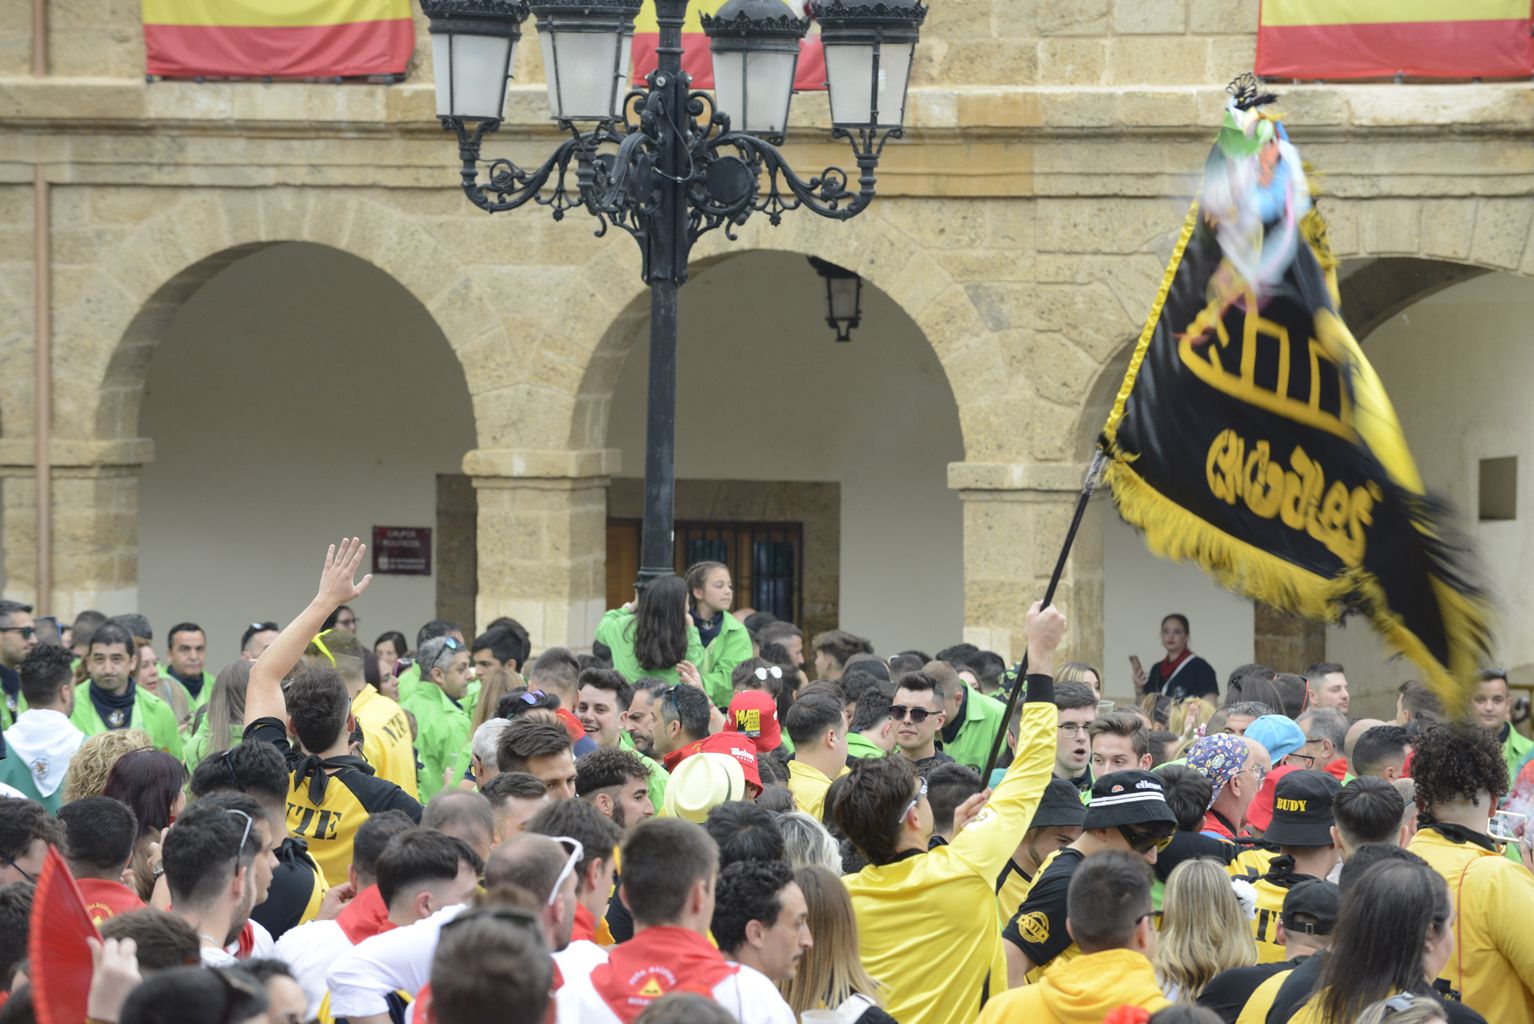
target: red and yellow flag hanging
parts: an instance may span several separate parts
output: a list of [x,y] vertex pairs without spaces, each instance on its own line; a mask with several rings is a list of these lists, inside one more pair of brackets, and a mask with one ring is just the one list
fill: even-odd
[[142,0],[148,74],[169,77],[230,77],[329,78],[403,74],[414,48],[410,0]]
[[[701,14],[715,15],[728,0],[695,0],[688,6],[683,31],[683,68],[692,78],[692,88],[713,89],[712,65],[708,39],[701,27]],[[653,0],[646,0],[636,18],[632,58],[635,84],[642,84],[646,76],[656,68],[659,29]],[[824,91],[826,87],[825,61],[817,28],[812,24],[810,32],[801,42],[794,87],[798,91]],[[794,13],[802,16],[803,0],[787,0]]]
[[1389,78],[1398,74],[1424,78],[1527,77],[1534,72],[1534,40],[1529,37],[1534,8],[1530,0],[1262,0],[1255,72],[1268,77],[1310,79]]

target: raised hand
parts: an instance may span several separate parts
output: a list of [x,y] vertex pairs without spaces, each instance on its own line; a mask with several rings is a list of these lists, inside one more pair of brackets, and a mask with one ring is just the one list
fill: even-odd
[[136,942],[133,938],[99,940],[93,937],[86,937],[93,959],[93,970],[89,990],[86,1017],[96,1021],[113,1022],[118,1021],[122,1007],[128,996],[142,981],[136,956]]
[[372,575],[367,573],[360,581],[355,581],[356,574],[362,562],[367,546],[357,537],[342,539],[338,545],[332,545],[328,548],[316,601],[327,604],[332,610],[355,599],[362,594],[371,583]]

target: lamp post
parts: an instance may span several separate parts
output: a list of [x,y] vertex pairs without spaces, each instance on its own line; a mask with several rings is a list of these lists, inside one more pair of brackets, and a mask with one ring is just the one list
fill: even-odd
[[[682,69],[682,30],[688,0],[655,0],[659,35],[657,66],[640,89],[628,90],[633,22],[642,0],[422,0],[432,36],[439,121],[458,138],[463,190],[477,207],[495,214],[532,202],[549,207],[556,221],[578,206],[596,219],[598,237],[617,226],[641,246],[643,279],[651,290],[651,321],[641,582],[673,572],[674,446],[678,289],[686,280],[691,245],[706,232],[722,227],[728,238],[756,212],[777,226],[785,212],[801,208],[835,220],[848,220],[868,207],[875,194],[875,170],[887,140],[901,136],[913,51],[926,10],[919,0],[815,0],[827,70],[834,137],[848,140],[858,171],[855,191],[848,172],[832,166],[807,179],[796,174],[778,149],[786,132],[800,42],[810,25],[780,0],[731,0],[702,22],[711,46],[716,95],[689,89],[690,78]],[[552,117],[569,136],[537,168],[523,168],[506,159],[491,160],[480,182],[481,142],[501,125],[516,43],[529,13],[537,19]]]

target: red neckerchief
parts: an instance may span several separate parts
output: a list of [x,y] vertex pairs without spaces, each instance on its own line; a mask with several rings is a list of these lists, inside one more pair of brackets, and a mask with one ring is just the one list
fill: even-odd
[[1349,767],[1347,757],[1340,757],[1329,762],[1324,766],[1324,770],[1335,778],[1340,782],[1346,777],[1349,772]]
[[237,941],[237,947],[234,955],[236,959],[248,959],[253,951],[255,938],[253,924],[248,920],[240,931]]
[[586,736],[584,728],[574,714],[567,709],[560,707],[555,710],[556,715],[560,720],[570,738],[572,743]]
[[674,771],[677,765],[686,758],[700,752],[707,738],[690,743],[665,755],[662,763],[668,773]]
[[1236,837],[1234,832],[1224,818],[1211,810],[1206,815],[1200,830],[1202,834],[1214,834],[1218,837],[1234,842]]
[[593,988],[624,1024],[632,1024],[652,1002],[671,992],[689,992],[711,998],[714,986],[738,972],[704,936],[687,929],[665,926],[647,928],[630,940],[612,948],[608,961],[593,970],[590,977]]
[[[437,1024],[433,1008],[431,986],[429,981],[417,994],[413,1002],[415,1018],[423,1024]],[[553,985],[551,996],[562,988],[562,975],[557,960],[553,966]],[[549,1002],[549,1010],[544,1024],[556,1024],[556,1003],[552,997]]]
[[1192,656],[1191,650],[1185,647],[1182,653],[1174,660],[1169,656],[1165,658],[1157,666],[1158,675],[1163,682],[1169,680],[1173,672],[1187,659]]
[[597,923],[595,917],[590,910],[583,905],[577,903],[575,910],[571,941],[594,941],[595,932]]
[[101,879],[83,878],[76,880],[87,911],[98,926],[102,921],[117,915],[144,908],[146,904],[138,897],[136,892],[117,882]]
[[364,889],[345,905],[336,918],[337,923],[350,943],[355,945],[372,936],[397,927],[388,919],[388,909],[376,884]]

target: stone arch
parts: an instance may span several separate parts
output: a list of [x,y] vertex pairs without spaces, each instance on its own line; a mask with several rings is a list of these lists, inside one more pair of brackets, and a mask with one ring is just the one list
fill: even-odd
[[[993,321],[988,323],[970,291],[902,229],[878,214],[879,200],[853,221],[834,225],[803,211],[788,215],[778,228],[754,222],[741,231],[739,241],[728,241],[720,231],[704,237],[695,249],[692,267],[694,274],[728,257],[755,250],[815,255],[853,270],[895,302],[923,334],[936,353],[958,407],[967,458],[977,458],[977,449],[1005,447],[1008,440],[997,436],[996,421],[988,418],[1007,394],[995,384],[1011,377]],[[629,346],[644,334],[648,323],[648,290],[639,278],[632,255],[611,244],[593,258],[555,307],[572,313],[567,329],[569,337],[590,339],[581,364],[569,366],[570,419],[562,443],[575,450],[600,449],[605,445],[608,405]],[[607,285],[599,296],[590,285],[594,280]]]
[[450,250],[399,210],[368,199],[327,190],[280,188],[193,194],[157,211],[123,234],[114,246],[98,254],[88,282],[77,290],[78,300],[59,315],[55,345],[70,360],[71,372],[56,381],[56,429],[62,438],[126,439],[136,437],[139,407],[151,353],[180,305],[215,274],[242,257],[279,242],[308,242],[323,245],[362,259],[391,276],[430,313],[458,357],[471,392],[477,427],[485,407],[497,400],[496,356],[510,348],[501,319]]

